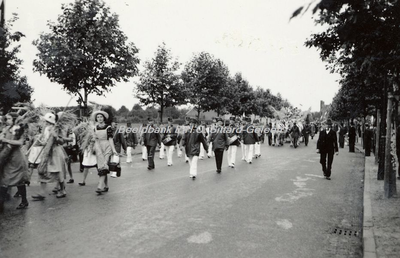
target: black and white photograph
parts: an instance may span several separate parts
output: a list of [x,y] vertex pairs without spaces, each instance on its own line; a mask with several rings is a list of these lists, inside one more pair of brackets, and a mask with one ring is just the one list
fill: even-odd
[[400,257],[400,201],[397,188],[400,175],[400,0],[12,0],[0,0],[0,258],[129,258],[329,258],[334,257],[367,258]]

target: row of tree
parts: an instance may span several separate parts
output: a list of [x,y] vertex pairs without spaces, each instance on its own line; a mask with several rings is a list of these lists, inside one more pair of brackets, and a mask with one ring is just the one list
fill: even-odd
[[[385,179],[385,194],[389,197],[393,194],[393,190],[386,186],[386,181],[391,169],[390,165],[391,115],[393,110],[397,113],[397,101],[394,110],[391,105],[394,95],[400,95],[398,86],[399,80],[400,52],[400,1],[396,0],[319,0],[312,12],[317,13],[316,23],[327,27],[325,31],[313,35],[306,42],[306,46],[319,48],[321,59],[327,62],[327,67],[333,72],[338,72],[341,76],[340,83],[341,87],[333,100],[330,115],[334,120],[345,120],[372,115],[384,117],[378,125],[380,134],[378,147],[379,151],[379,164],[378,179]],[[301,7],[293,13],[293,17],[310,8],[311,4]],[[387,127],[385,120],[390,121]]]
[[184,67],[180,74],[180,63],[172,56],[170,48],[169,50],[164,43],[158,47],[154,57],[149,61],[145,62],[144,69],[139,75],[139,81],[134,91],[136,96],[143,105],[157,105],[160,109],[162,118],[166,108],[189,103],[195,107],[199,117],[201,112],[215,110],[218,115],[229,113],[238,116],[245,114],[253,114],[263,117],[273,117],[273,112],[271,106],[279,110],[283,107],[290,107],[289,102],[281,97],[279,92],[277,96],[273,95],[270,90],[266,90],[260,87],[254,89],[244,77],[239,73],[231,76],[228,68],[221,60],[206,52],[202,52],[194,55]]
[[[130,78],[140,75],[133,94],[139,99],[142,105],[159,107],[161,120],[164,117],[164,109],[190,103],[200,112],[214,110],[219,114],[230,113],[234,115],[253,114],[264,117],[273,115],[270,105],[279,110],[283,106],[290,106],[287,100],[282,99],[280,95],[275,96],[271,92],[260,87],[253,88],[245,78],[239,73],[231,77],[228,67],[221,60],[206,52],[195,54],[180,73],[181,65],[172,55],[170,50],[163,44],[159,46],[153,59],[145,62],[143,71],[139,74],[138,63],[139,65],[138,50],[134,44],[128,41],[126,35],[120,30],[118,16],[109,9],[102,0],[77,0],[73,3],[62,5],[62,12],[58,17],[57,22],[47,22],[50,32],[41,34],[33,43],[38,49],[37,58],[33,61],[34,71],[47,76],[51,82],[56,82],[62,85],[63,89],[69,93],[78,97],[78,103],[84,112],[88,105],[88,96],[92,94],[103,95],[111,90],[118,82],[123,81],[127,82]],[[0,64],[6,64],[3,71],[10,71],[1,75],[7,78],[0,78],[2,88],[1,103],[5,113],[15,101],[29,100],[32,90],[27,84],[25,78],[19,78],[18,66],[23,62],[15,57],[19,50],[19,46],[9,51],[4,51],[2,58],[7,58]],[[11,35],[6,29],[5,49],[9,47],[10,41],[18,41],[23,35],[18,32]],[[20,93],[27,97],[9,98],[9,92],[13,90],[14,95]],[[12,20],[8,26],[11,28]]]

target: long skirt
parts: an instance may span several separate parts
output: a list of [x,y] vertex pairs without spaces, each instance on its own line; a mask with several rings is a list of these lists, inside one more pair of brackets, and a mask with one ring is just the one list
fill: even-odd
[[[47,171],[43,170],[43,172],[39,170],[39,182],[46,183],[59,182],[63,182],[66,177],[67,171],[68,171],[67,162],[68,157],[67,156],[63,147],[58,145],[55,145],[52,150],[52,153],[50,158],[48,159],[47,164],[42,164],[46,166],[47,166]],[[42,159],[43,161],[43,156]]]
[[97,161],[98,171],[98,176],[102,176],[106,175],[110,173],[108,164],[110,160],[110,158],[112,154],[112,149],[110,144],[108,140],[97,140],[95,144],[95,149]]
[[0,171],[0,185],[4,187],[8,187],[21,185],[29,182],[29,178],[28,171],[27,161],[20,148],[15,146],[12,150],[6,145],[1,152],[10,151],[7,155],[7,158],[4,163],[4,166],[2,166],[2,171]]

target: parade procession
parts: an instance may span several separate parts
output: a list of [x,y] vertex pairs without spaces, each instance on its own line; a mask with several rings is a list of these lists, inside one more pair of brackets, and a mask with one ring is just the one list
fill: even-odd
[[400,15],[400,1],[318,0],[263,1],[225,0],[145,0],[118,1],[114,0],[0,0],[0,258],[138,257],[155,258],[259,258],[400,257],[400,199],[397,192],[400,176]]
[[[217,174],[222,172],[224,153],[229,168],[234,168],[240,161],[250,164],[261,157],[261,144],[268,143],[269,147],[288,145],[296,149],[302,143],[307,146],[310,134],[313,138],[318,131],[318,125],[311,126],[308,115],[286,111],[276,112],[276,118],[267,123],[263,124],[257,119],[230,116],[228,122],[219,117],[213,117],[211,125],[205,124],[194,117],[185,117],[185,125],[173,125],[173,118],[168,118],[168,124],[164,126],[150,118],[144,126],[132,127],[131,123],[117,127],[109,121],[110,115],[97,104],[93,107],[93,112],[85,121],[67,110],[56,112],[46,107],[35,108],[29,103],[18,103],[2,119],[1,127],[2,133],[0,138],[2,145],[0,156],[2,171],[0,206],[0,212],[3,213],[5,200],[9,199],[11,187],[18,187],[14,197],[21,197],[21,202],[16,209],[26,209],[29,205],[26,186],[31,186],[32,176],[37,179],[40,187],[37,193],[32,193],[32,199],[36,201],[44,201],[50,192],[46,185],[52,183],[56,186],[52,190],[56,198],[65,198],[67,194],[66,184],[71,184],[75,182],[74,176],[78,171],[72,171],[71,163],[75,161],[79,163],[79,170],[82,174],[79,185],[85,187],[89,169],[96,169],[99,179],[95,192],[100,195],[109,191],[108,177],[121,177],[121,167],[120,160],[126,156],[126,164],[133,163],[132,150],[138,145],[143,147],[140,158],[148,163],[148,170],[155,169],[156,150],[161,160],[167,155],[167,166],[173,166],[173,159],[177,158],[189,164],[190,178],[194,180],[198,175],[198,161],[206,157],[215,159]],[[176,149],[177,156],[173,157]]]

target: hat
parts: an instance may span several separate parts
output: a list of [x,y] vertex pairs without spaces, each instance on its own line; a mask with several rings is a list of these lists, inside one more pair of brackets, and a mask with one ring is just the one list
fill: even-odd
[[55,124],[56,122],[56,118],[54,114],[52,113],[46,113],[43,118],[44,120],[52,124]]
[[326,123],[328,124],[326,125],[332,125],[332,120],[330,119],[328,119]]
[[93,118],[96,119],[96,116],[99,114],[103,115],[105,119],[108,119],[109,117],[108,113],[104,111],[98,110],[99,111],[94,111],[92,114]]

